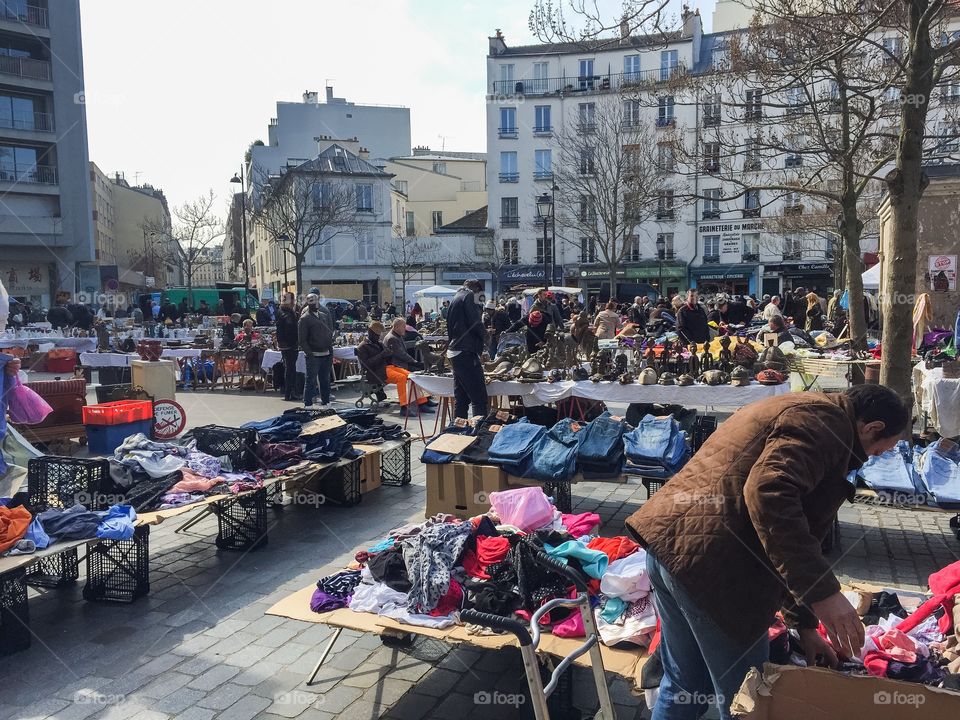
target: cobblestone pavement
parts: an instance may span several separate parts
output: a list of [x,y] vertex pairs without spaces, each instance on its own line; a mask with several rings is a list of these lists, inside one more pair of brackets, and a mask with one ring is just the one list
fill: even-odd
[[[154,528],[150,536],[151,594],[129,605],[88,604],[81,599],[82,580],[75,587],[31,593],[33,647],[4,660],[0,693],[0,718],[90,718],[222,720],[285,717],[413,720],[420,718],[483,719],[531,717],[529,701],[520,706],[476,704],[475,692],[525,693],[526,685],[518,651],[484,652],[421,638],[408,647],[387,646],[376,636],[344,631],[313,687],[304,683],[331,632],[327,627],[263,615],[271,604],[343,565],[357,548],[373,544],[395,525],[424,517],[425,474],[414,445],[413,483],[405,488],[378,488],[354,508],[290,506],[268,511],[269,545],[249,554],[215,549],[216,520],[207,518],[185,534],[175,534],[173,520]],[[931,572],[957,559],[960,546],[948,526],[948,514],[856,506],[841,510],[842,547],[833,556],[841,581],[866,581],[921,588]],[[642,485],[586,483],[573,487],[576,511],[598,511],[606,534],[622,533],[623,521],[647,499]],[[267,417],[285,404],[262,396],[184,395],[180,396],[194,425],[215,421],[230,424]],[[642,699],[632,696],[625,680],[610,677],[610,683],[619,718],[636,718],[644,715]],[[596,709],[596,697],[589,674],[578,669],[574,677],[573,702],[587,713]]]

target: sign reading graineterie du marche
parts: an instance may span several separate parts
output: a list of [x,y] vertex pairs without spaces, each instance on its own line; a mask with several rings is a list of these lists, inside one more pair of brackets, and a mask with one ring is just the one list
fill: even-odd
[[166,440],[174,438],[184,430],[186,423],[186,414],[184,408],[178,403],[172,400],[163,399],[154,402],[154,438],[160,440]]

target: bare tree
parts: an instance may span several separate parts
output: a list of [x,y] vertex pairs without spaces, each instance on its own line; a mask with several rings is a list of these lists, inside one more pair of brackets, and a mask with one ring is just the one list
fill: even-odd
[[385,246],[381,246],[377,249],[381,259],[392,267],[395,278],[400,280],[401,299],[406,300],[406,288],[410,280],[438,262],[439,241],[430,237],[419,237],[415,235],[407,235],[400,226],[395,225],[389,243]]
[[306,163],[275,177],[262,177],[259,185],[262,194],[254,205],[253,221],[260,226],[272,242],[279,244],[294,257],[297,292],[303,292],[303,268],[312,249],[327,243],[340,234],[356,234],[360,227],[357,217],[357,204],[354,185],[324,175],[311,167],[311,163]]
[[669,128],[659,140],[652,133],[653,119],[643,120],[640,105],[634,100],[609,97],[599,100],[580,117],[572,118],[555,137],[554,183],[556,188],[556,229],[559,240],[578,248],[583,263],[598,261],[607,267],[611,296],[616,297],[617,270],[626,262],[637,262],[642,255],[640,231],[653,220],[668,224],[673,223],[679,198],[685,191],[685,184],[674,175],[676,138]]
[[490,273],[492,293],[495,297],[500,292],[499,281],[502,270],[518,263],[518,258],[514,249],[507,250],[504,246],[503,240],[499,229],[489,229],[474,236],[474,247],[472,253],[468,250],[461,253],[455,262],[466,267],[474,268],[479,272]]
[[620,38],[640,35],[665,38],[668,30],[675,22],[668,11],[670,0],[626,0],[621,4],[622,14],[616,19],[608,15],[597,0],[536,0],[528,20],[529,30],[543,43],[577,43],[590,46],[594,49],[616,44]]
[[170,242],[163,244],[158,256],[162,261],[182,268],[187,289],[187,302],[193,308],[192,290],[197,271],[212,264],[213,257],[210,251],[213,247],[222,243],[225,232],[223,222],[214,209],[216,200],[212,190],[207,194],[174,208],[171,228],[164,227],[162,223],[155,220],[146,220],[142,226],[147,237],[167,237]]

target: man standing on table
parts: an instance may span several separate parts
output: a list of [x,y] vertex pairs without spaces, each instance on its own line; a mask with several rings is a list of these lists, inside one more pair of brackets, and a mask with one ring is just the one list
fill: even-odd
[[453,370],[455,389],[455,417],[467,418],[472,403],[474,415],[487,415],[488,399],[483,369],[480,358],[486,345],[486,331],[481,320],[480,299],[483,287],[479,280],[471,279],[465,282],[450,304],[447,317],[447,331],[449,340],[447,354]]
[[[750,667],[761,668],[769,653],[768,628],[781,608],[788,625],[797,628],[810,666],[820,659],[835,667],[838,654],[850,657],[861,651],[865,631],[856,611],[845,598],[820,546],[844,500],[853,500],[854,486],[845,478],[868,458],[893,448],[909,421],[909,412],[895,393],[879,385],[859,385],[843,393],[790,393],[762,400],[742,408],[716,430],[683,469],[626,521],[629,532],[647,549],[647,569],[661,623],[660,653],[664,672],[652,720],[697,719],[711,699],[720,707],[722,719],[730,718],[729,707]],[[818,619],[826,627],[830,645],[817,633]]]

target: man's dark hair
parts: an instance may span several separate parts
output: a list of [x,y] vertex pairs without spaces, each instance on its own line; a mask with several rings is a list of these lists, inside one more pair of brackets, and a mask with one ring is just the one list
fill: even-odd
[[865,423],[879,421],[883,422],[885,426],[880,437],[886,438],[901,434],[910,421],[910,415],[907,407],[895,392],[884,386],[872,384],[864,384],[854,386],[845,391],[844,395],[851,401],[856,418]]

